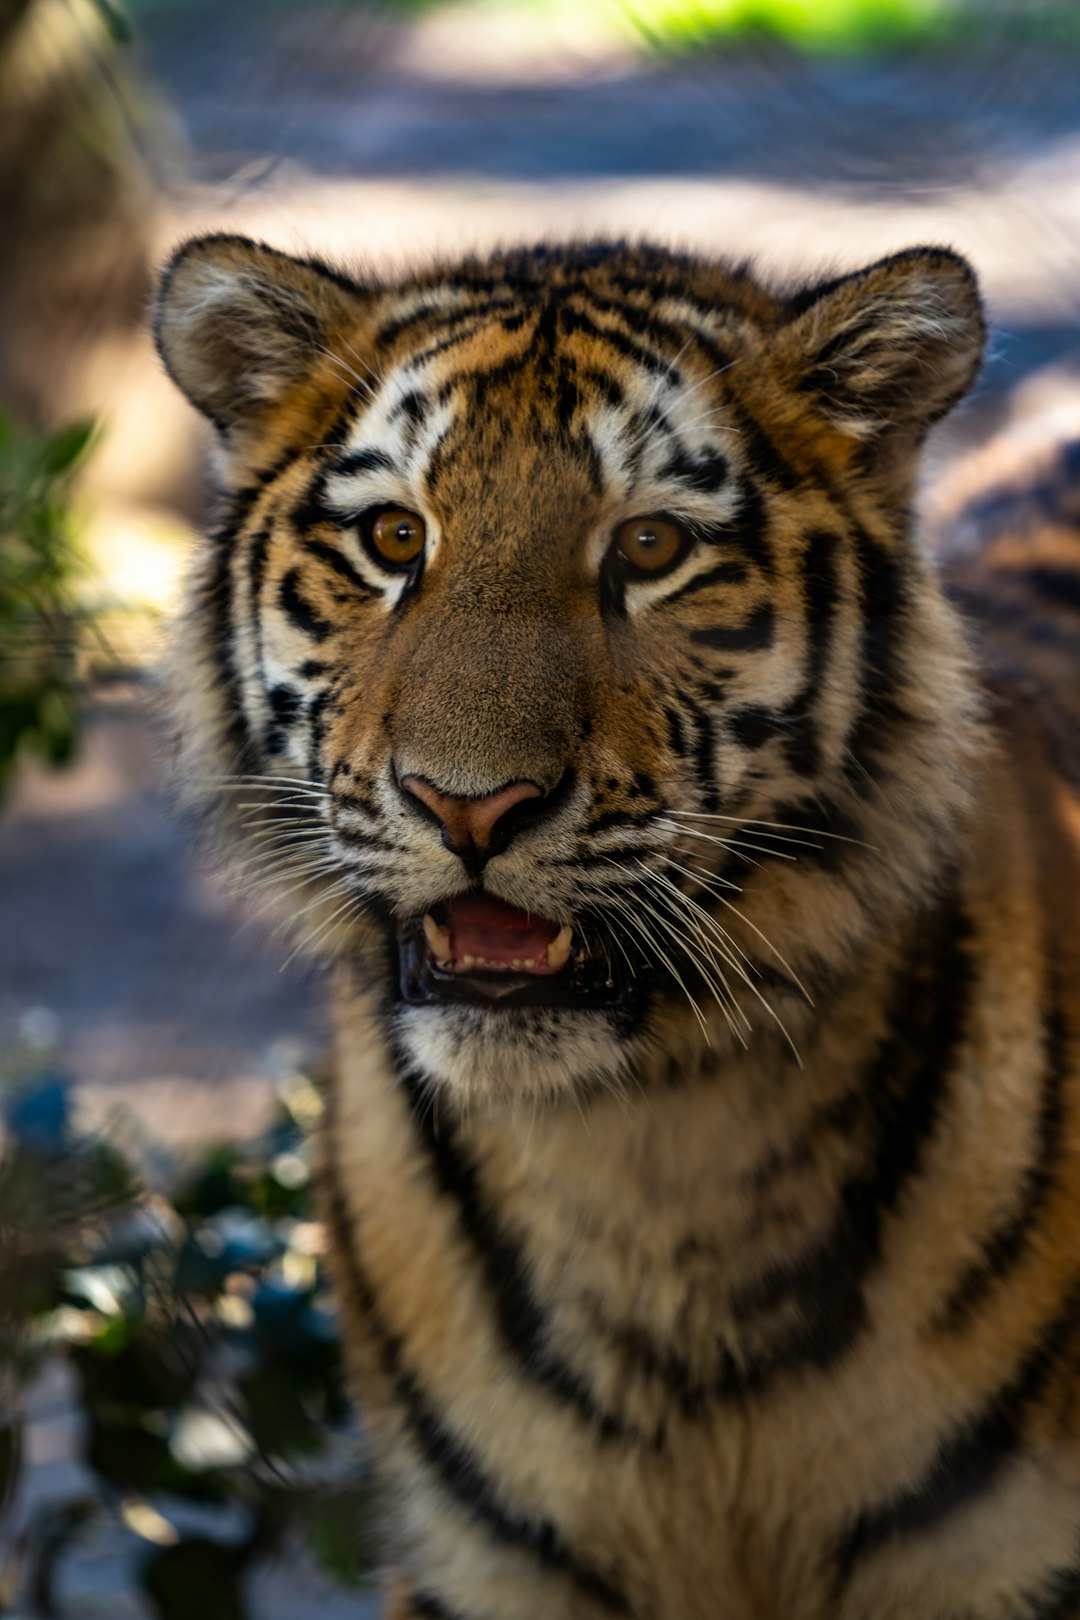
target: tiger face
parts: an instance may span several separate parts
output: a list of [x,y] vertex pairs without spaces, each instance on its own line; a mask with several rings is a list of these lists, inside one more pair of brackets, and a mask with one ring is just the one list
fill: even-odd
[[219,430],[227,512],[197,566],[175,658],[181,773],[198,797],[234,802],[238,786],[258,812],[245,836],[317,947],[375,986],[387,1035],[427,1081],[465,1096],[546,1097],[763,1041],[798,1041],[818,980],[855,970],[865,940],[891,928],[947,861],[965,814],[978,715],[959,632],[909,531],[918,453],[927,429],[968,387],[981,355],[983,320],[970,268],[947,250],[918,249],[790,294],[770,292],[744,271],[639,246],[544,248],[438,269],[392,284],[356,280],[237,238],[211,236],[181,248],[163,278],[156,334],[168,372]]

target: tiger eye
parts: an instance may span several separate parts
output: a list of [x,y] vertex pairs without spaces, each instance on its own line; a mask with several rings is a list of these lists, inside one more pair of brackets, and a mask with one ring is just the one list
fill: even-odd
[[378,556],[390,565],[405,566],[417,559],[424,546],[426,535],[424,520],[416,514],[405,510],[390,509],[378,513],[372,522],[370,530],[371,543]]
[[657,517],[637,517],[623,523],[616,531],[615,544],[619,555],[641,574],[657,574],[675,562],[686,547],[687,537],[685,530],[671,520]]

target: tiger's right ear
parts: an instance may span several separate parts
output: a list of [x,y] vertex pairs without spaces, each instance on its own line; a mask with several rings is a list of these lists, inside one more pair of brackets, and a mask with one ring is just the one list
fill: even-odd
[[293,388],[304,383],[333,350],[335,337],[355,326],[362,313],[363,289],[319,262],[297,259],[240,236],[214,235],[188,241],[174,255],[161,277],[154,322],[155,341],[167,372],[190,401],[225,435],[251,426]]

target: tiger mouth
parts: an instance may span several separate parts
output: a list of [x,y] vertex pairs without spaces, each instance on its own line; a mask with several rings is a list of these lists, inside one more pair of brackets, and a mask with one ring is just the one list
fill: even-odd
[[464,1003],[501,1009],[535,1006],[601,1008],[625,1001],[636,981],[627,964],[620,970],[598,939],[577,927],[527,913],[486,894],[475,893],[457,897],[399,925],[397,940],[400,996],[409,1005]]

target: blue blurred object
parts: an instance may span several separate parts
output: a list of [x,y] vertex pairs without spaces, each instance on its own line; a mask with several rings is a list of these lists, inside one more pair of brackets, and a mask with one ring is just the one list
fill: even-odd
[[49,1070],[38,1075],[22,1085],[8,1101],[3,1112],[4,1124],[19,1145],[43,1157],[56,1158],[65,1154],[71,1146],[71,1099],[72,1079],[57,1071]]

